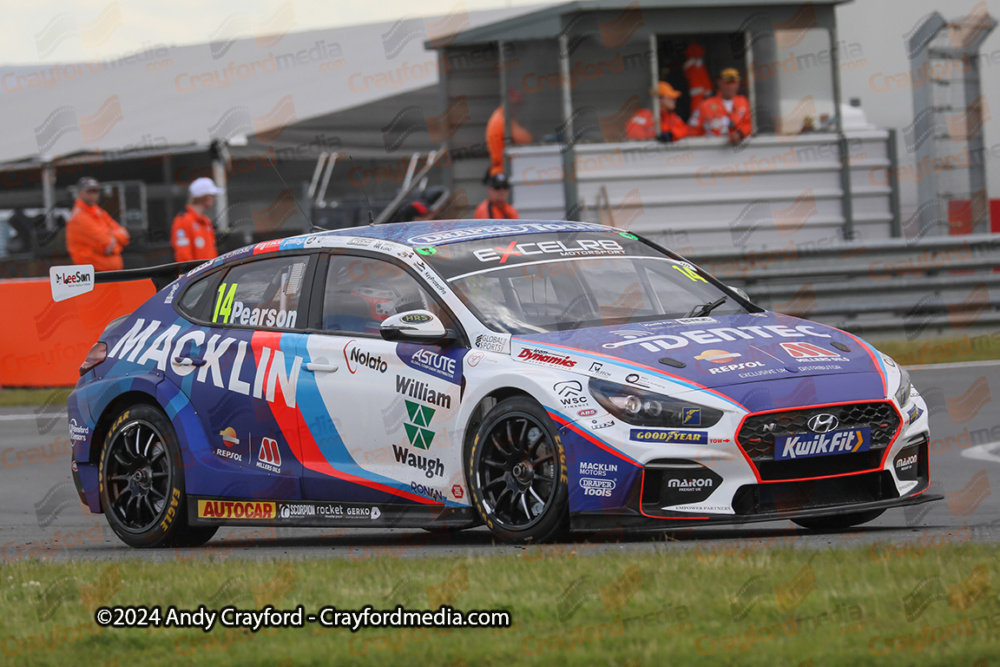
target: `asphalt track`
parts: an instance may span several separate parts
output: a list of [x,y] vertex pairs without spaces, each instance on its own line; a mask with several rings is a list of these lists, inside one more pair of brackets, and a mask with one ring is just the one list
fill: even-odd
[[946,495],[943,501],[887,511],[881,518],[845,533],[811,533],[785,520],[734,528],[693,528],[675,532],[573,536],[568,543],[523,547],[496,545],[485,527],[450,535],[437,535],[418,530],[247,528],[222,528],[213,540],[200,549],[133,550],[127,547],[114,536],[102,515],[91,515],[80,503],[70,476],[70,449],[65,412],[59,408],[0,408],[0,558],[7,563],[24,558],[116,560],[130,557],[155,561],[188,560],[208,556],[262,559],[275,557],[364,559],[511,554],[540,558],[565,553],[694,550],[699,558],[738,557],[757,550],[785,545],[806,548],[868,546],[873,558],[883,559],[918,554],[941,546],[971,541],[1000,543],[1000,495],[990,491],[1000,478],[1000,413],[990,391],[1000,391],[1000,361],[920,367],[910,370],[913,381],[928,402],[930,414],[932,492]]

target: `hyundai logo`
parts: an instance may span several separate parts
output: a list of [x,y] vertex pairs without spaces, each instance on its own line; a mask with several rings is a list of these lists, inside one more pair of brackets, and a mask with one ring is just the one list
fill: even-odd
[[808,428],[814,432],[820,434],[829,432],[837,428],[839,421],[836,416],[828,413],[824,413],[813,416],[809,419],[807,423]]

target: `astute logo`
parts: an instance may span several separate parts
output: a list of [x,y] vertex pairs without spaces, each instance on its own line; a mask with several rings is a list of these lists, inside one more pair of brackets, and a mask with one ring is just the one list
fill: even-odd
[[356,374],[359,367],[365,367],[383,374],[387,371],[388,365],[380,356],[376,356],[370,353],[361,351],[356,345],[356,341],[352,340],[345,345],[344,354],[348,369],[351,374]]

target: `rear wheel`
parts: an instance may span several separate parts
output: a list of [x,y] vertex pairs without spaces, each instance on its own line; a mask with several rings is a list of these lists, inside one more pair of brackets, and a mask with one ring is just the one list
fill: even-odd
[[217,532],[217,527],[194,527],[188,526],[183,464],[174,429],[163,412],[152,406],[140,404],[124,410],[118,415],[107,437],[101,454],[99,488],[102,508],[113,531],[127,544],[134,547],[198,546],[208,541]]
[[568,488],[566,457],[556,430],[545,411],[533,400],[521,396],[500,401],[488,414],[480,426],[467,457],[467,472],[474,507],[481,518],[499,539],[512,543],[543,542],[556,539],[566,532],[568,512]]
[[885,509],[831,516],[796,519],[791,520],[800,526],[812,530],[841,530],[869,522],[877,518],[884,513]]

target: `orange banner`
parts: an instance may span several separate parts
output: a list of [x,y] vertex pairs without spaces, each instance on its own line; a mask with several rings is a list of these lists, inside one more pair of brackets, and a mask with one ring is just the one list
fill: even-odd
[[79,378],[79,368],[106,325],[117,317],[131,313],[156,292],[151,280],[97,284],[93,292],[58,303],[52,301],[48,279],[0,280],[0,302],[3,306],[4,316],[0,328],[0,387],[43,387],[74,386]]

